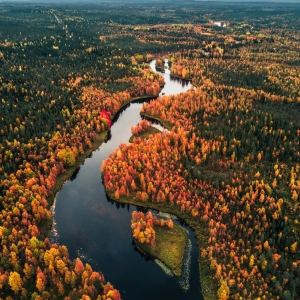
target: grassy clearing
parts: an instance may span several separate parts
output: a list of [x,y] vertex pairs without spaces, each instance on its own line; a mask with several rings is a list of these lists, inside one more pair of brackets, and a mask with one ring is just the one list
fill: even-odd
[[148,114],[144,113],[141,112],[140,114],[145,117],[149,119],[158,121],[162,126],[169,130],[172,130],[170,129],[174,126],[172,125],[168,122],[161,119]]
[[183,262],[184,254],[187,241],[187,237],[185,232],[179,225],[175,224],[173,228],[155,226],[154,229],[156,233],[156,243],[154,247],[149,244],[138,242],[135,238],[134,240],[137,247],[141,252],[146,254],[152,257],[157,258],[165,264],[172,271],[174,275],[179,276],[181,275],[182,266]]
[[217,291],[219,287],[217,281],[214,277],[214,272],[211,272],[210,268],[210,264],[208,260],[201,257],[201,250],[207,247],[208,236],[208,232],[206,224],[197,219],[193,217],[187,212],[182,212],[179,207],[170,205],[170,203],[144,202],[139,200],[134,197],[121,197],[117,199],[111,194],[108,196],[113,200],[120,203],[129,204],[150,209],[156,210],[174,215],[183,220],[187,223],[189,227],[193,229],[197,240],[198,252],[198,259],[200,278],[201,293],[202,293],[204,300],[217,300]]
[[142,139],[147,139],[151,134],[155,134],[159,132],[160,132],[160,130],[154,127],[150,126],[151,127],[148,127],[146,131],[141,133],[137,135],[133,135],[129,138],[129,142],[132,143],[135,136],[137,138],[140,137]]

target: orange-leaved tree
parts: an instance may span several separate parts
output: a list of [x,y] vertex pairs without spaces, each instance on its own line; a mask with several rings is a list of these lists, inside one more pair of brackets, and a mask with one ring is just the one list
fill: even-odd
[[143,212],[132,211],[132,216],[131,225],[133,237],[137,239],[140,243],[149,243],[153,247],[155,246],[156,232],[155,234],[154,226],[166,226],[169,228],[173,228],[173,222],[171,219],[167,219],[166,221],[162,219],[160,220],[158,219],[149,211],[145,216]]

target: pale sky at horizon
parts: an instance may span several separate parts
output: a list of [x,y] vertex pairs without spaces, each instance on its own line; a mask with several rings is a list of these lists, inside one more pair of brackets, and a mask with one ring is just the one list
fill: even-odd
[[[49,3],[53,2],[58,3],[63,3],[67,2],[70,3],[75,2],[73,3],[80,2],[94,3],[107,2],[105,3],[113,2],[117,2],[122,3],[131,2],[131,3],[135,2],[139,3],[146,2],[171,2],[171,0],[117,0],[111,0],[113,1],[107,0],[0,0],[0,3],[19,2],[45,3]],[[226,2],[231,3],[229,2],[236,3],[246,2],[253,3],[284,3],[291,3],[300,4],[300,0],[186,0],[188,1],[183,1],[189,3],[194,2]],[[183,3],[179,0],[175,0],[175,2],[179,2]],[[173,3],[174,0],[172,0]]]

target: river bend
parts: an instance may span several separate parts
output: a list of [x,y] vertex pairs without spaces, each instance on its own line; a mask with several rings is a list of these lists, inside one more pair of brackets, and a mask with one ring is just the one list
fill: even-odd
[[[198,251],[194,234],[190,228],[181,223],[186,228],[190,242],[186,252],[182,275],[178,278],[170,275],[168,271],[159,263],[144,257],[137,251],[132,243],[132,238],[130,224],[132,211],[136,210],[136,206],[124,205],[108,200],[101,179],[100,167],[103,161],[122,143],[127,143],[131,133],[130,128],[141,121],[140,111],[143,103],[131,103],[121,112],[112,125],[110,138],[104,143],[87,158],[70,180],[65,183],[57,195],[51,210],[53,215],[53,226],[50,237],[51,242],[68,246],[70,258],[80,257],[84,263],[89,263],[95,271],[103,272],[106,280],[111,282],[120,292],[123,300],[161,300],[165,299],[182,300],[202,299],[199,286]],[[191,86],[190,82],[184,80],[171,78],[168,69],[163,74],[166,83],[160,94],[176,94],[188,90]],[[150,65],[155,71],[155,60]],[[160,125],[155,125],[162,129]]]

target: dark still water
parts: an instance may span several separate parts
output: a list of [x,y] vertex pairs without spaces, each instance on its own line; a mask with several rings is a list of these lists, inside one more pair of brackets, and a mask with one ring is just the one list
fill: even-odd
[[[70,181],[66,182],[57,197],[52,208],[54,221],[50,242],[68,246],[71,260],[80,257],[84,263],[90,263],[94,270],[104,273],[105,279],[113,284],[120,292],[123,300],[164,300],[203,299],[200,292],[199,281],[199,275],[197,259],[198,250],[193,232],[183,225],[187,231],[190,242],[187,248],[183,270],[183,274],[180,278],[172,276],[160,263],[141,256],[132,243],[131,226],[131,213],[137,207],[126,205],[121,205],[107,199],[101,179],[100,167],[102,163],[114,149],[118,147],[120,143],[127,143],[131,135],[130,128],[135,125],[141,120],[140,112],[143,103],[131,103],[119,116],[111,128],[111,138],[103,144],[86,159],[83,164]],[[167,69],[164,75],[166,84],[161,93],[172,94],[183,92],[190,88],[190,83],[186,81],[171,79]],[[154,69],[154,60],[150,64]]]

